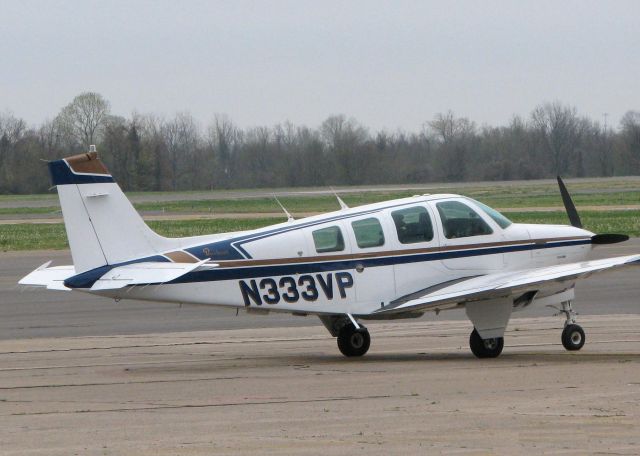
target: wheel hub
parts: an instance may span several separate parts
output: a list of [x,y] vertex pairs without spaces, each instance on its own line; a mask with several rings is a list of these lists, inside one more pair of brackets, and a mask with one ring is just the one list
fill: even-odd
[[362,347],[364,343],[364,339],[363,335],[358,332],[354,332],[356,333],[353,333],[350,339],[351,344],[354,348],[358,349]]
[[493,338],[491,339],[486,339],[483,341],[486,349],[491,350],[495,349],[497,345],[497,339]]
[[581,342],[582,338],[581,334],[577,331],[574,331],[571,335],[571,342],[576,345],[577,345]]

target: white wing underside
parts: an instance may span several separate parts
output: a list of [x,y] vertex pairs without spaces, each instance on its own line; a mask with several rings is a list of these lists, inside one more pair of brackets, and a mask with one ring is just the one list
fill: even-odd
[[596,273],[632,265],[640,265],[640,254],[561,265],[516,271],[491,274],[458,280],[450,284],[446,283],[431,287],[404,297],[392,302],[388,305],[377,310],[373,315],[413,312],[431,310],[473,302],[520,296],[529,291],[548,292],[557,293],[570,286],[577,280],[586,278]]

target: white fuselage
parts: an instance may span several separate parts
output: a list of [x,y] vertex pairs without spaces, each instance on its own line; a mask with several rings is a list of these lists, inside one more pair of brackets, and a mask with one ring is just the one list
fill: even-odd
[[[590,232],[569,226],[512,224],[504,228],[473,200],[455,195],[426,195],[348,209],[233,235],[225,239],[191,238],[180,248],[198,259],[210,258],[211,270],[188,274],[183,278],[169,283],[130,287],[123,290],[102,291],[97,293],[108,297],[226,306],[301,313],[366,315],[398,299],[436,285],[467,277],[569,263],[586,259],[592,247]],[[432,226],[426,235],[423,226]],[[443,208],[452,210],[447,217]]]

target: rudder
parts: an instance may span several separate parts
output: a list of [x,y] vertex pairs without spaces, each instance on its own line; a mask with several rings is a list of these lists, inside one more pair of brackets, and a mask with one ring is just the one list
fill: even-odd
[[151,256],[176,247],[180,241],[161,237],[149,228],[126,197],[94,150],[90,152],[49,162],[49,169],[53,185],[57,187],[67,235],[76,272],[81,273],[107,264],[112,265],[143,257]]

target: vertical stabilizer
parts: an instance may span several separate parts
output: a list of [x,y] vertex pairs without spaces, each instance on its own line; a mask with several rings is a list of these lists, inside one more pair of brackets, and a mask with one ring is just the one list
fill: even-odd
[[159,236],[149,228],[126,197],[96,153],[93,151],[48,163],[53,185],[57,187],[68,239],[76,272],[81,273],[108,264],[112,265],[142,257],[152,256],[175,247],[180,241]]

